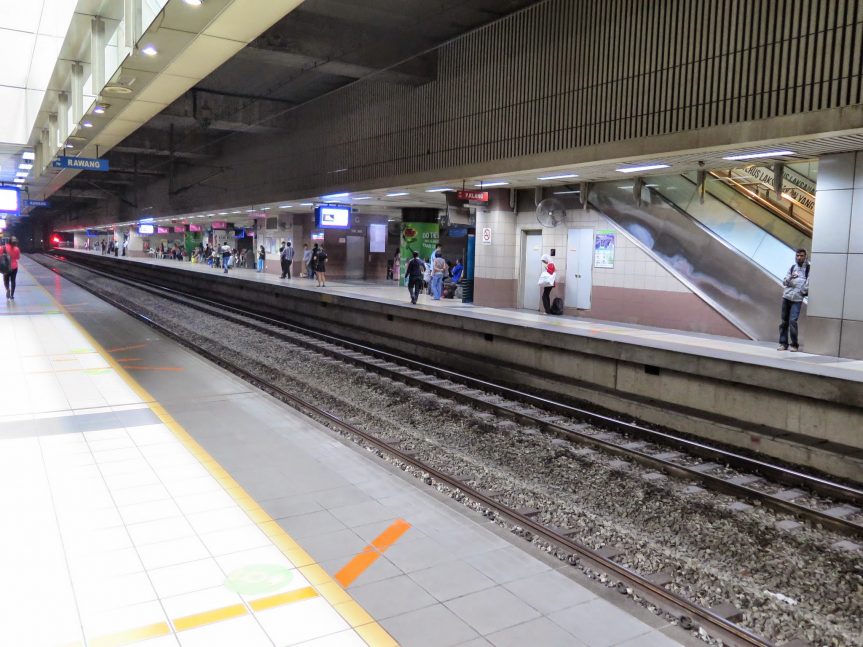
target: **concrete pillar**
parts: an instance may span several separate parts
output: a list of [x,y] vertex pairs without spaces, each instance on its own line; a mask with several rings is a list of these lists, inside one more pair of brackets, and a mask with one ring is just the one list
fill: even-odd
[[69,97],[66,92],[60,92],[58,99],[58,145],[62,148],[65,144],[66,140],[70,133],[70,126],[68,117]]
[[143,33],[142,22],[143,17],[142,8],[142,0],[124,0],[125,39],[125,45],[128,47],[134,47],[137,43]]
[[819,159],[811,262],[810,293],[806,326],[802,331],[802,342],[808,352],[852,358],[863,359],[863,151],[823,156]]
[[516,215],[510,203],[510,189],[497,189],[489,192],[489,204],[485,207],[477,208],[476,223],[476,246],[474,296],[474,304],[494,307],[516,307],[518,291],[516,253]]
[[72,123],[68,125],[70,134],[75,129],[81,120],[83,113],[83,66],[77,62],[72,64],[71,69],[71,80],[70,89],[72,113]]

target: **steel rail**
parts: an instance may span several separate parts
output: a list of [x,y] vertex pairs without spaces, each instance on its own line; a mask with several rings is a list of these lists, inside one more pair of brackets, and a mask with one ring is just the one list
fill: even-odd
[[147,316],[120,302],[101,291],[95,290],[75,279],[63,277],[101,299],[113,307],[142,322],[174,341],[194,351],[206,359],[230,371],[254,386],[276,397],[305,414],[323,421],[344,432],[359,437],[402,462],[428,474],[437,481],[464,493],[468,497],[508,518],[512,523],[525,528],[549,542],[600,566],[668,612],[674,614],[687,625],[693,621],[710,635],[736,647],[774,647],[773,643],[711,611],[674,593],[558,532],[539,523],[464,483],[457,478],[427,465],[413,456],[350,424],[338,417],[276,386],[245,369],[194,343]]

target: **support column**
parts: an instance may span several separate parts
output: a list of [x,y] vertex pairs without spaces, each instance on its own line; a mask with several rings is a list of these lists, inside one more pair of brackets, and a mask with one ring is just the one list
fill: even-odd
[[94,17],[91,22],[91,53],[90,58],[92,85],[92,90],[94,95],[98,95],[105,84],[105,23],[100,17]]
[[77,127],[83,115],[83,76],[84,72],[83,67],[80,63],[76,62],[71,65],[71,83],[70,88],[72,112],[72,123],[68,126],[70,135]]
[[66,92],[60,92],[58,99],[58,146],[63,147],[70,133],[70,126],[68,118],[69,97]]
[[863,151],[825,156],[819,159],[811,264],[810,293],[806,326],[801,332],[805,350],[814,353],[863,359],[863,260]]
[[[489,192],[489,202],[487,208],[477,208],[476,225],[476,246],[474,294],[474,303],[478,305],[509,308],[517,306],[518,282],[516,255],[516,216],[510,203],[510,189],[497,189]],[[490,242],[483,240],[484,230],[490,230]]]

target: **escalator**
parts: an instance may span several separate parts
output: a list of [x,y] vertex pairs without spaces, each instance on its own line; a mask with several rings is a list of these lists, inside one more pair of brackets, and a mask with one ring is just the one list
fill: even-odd
[[720,180],[706,183],[705,197],[701,202],[695,179],[680,175],[653,177],[643,187],[610,182],[592,185],[589,197],[590,203],[629,235],[631,239],[731,323],[752,339],[768,340],[776,337],[781,280],[793,260],[795,247],[808,246],[809,238],[798,228],[788,224],[753,200],[743,200],[737,191]]

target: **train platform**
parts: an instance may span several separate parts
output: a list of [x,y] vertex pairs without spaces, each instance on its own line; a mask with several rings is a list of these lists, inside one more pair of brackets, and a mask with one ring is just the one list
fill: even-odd
[[[282,279],[270,272],[259,273],[252,269],[230,269],[229,276],[249,281],[356,298],[415,309],[434,309],[458,316],[540,329],[634,346],[699,356],[757,367],[773,368],[784,372],[801,373],[863,383],[863,361],[805,353],[805,328],[802,332],[803,342],[801,353],[776,352],[777,343],[751,341],[706,334],[605,321],[573,316],[550,317],[539,312],[478,306],[451,299],[434,300],[427,294],[421,295],[417,307],[410,304],[406,288],[400,287],[393,281],[350,281],[328,280],[326,288],[317,288],[314,281],[302,278]],[[189,262],[137,257],[118,257],[117,261],[138,263],[207,274],[222,274],[221,270]],[[78,253],[99,256],[97,252],[74,251]]]
[[154,647],[420,645],[471,645],[666,646],[697,643],[681,629],[543,554],[337,436],[320,425],[193,354],[31,260],[22,259],[15,301],[0,302],[0,333],[7,342],[0,391],[0,506],[8,522],[0,542],[0,569],[14,586],[3,587],[0,617],[2,644],[65,647],[139,645]]

